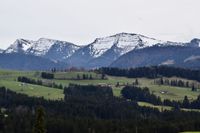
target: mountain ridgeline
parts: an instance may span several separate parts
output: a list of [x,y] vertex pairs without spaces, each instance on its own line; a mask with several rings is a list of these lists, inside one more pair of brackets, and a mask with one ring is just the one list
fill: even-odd
[[90,69],[102,67],[113,67],[126,68],[147,66],[158,65],[164,65],[180,67],[191,68],[199,68],[200,64],[199,62],[200,58],[200,39],[194,39],[187,43],[173,42],[167,41],[163,41],[137,34],[120,33],[115,35],[106,37],[100,38],[95,39],[95,41],[87,45],[80,46],[69,42],[50,39],[42,38],[36,41],[29,40],[25,39],[18,39],[5,50],[0,50],[0,68],[12,69],[29,70],[33,70],[48,69],[54,67],[62,69],[72,67],[76,67]]

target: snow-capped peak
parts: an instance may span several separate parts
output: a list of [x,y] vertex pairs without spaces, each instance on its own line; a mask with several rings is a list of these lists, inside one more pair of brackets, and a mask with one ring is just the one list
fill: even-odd
[[51,47],[57,40],[49,39],[45,38],[41,38],[38,40],[33,42],[31,47],[28,49],[27,48],[27,53],[32,54],[39,56],[42,56],[46,54]]
[[13,53],[24,52],[31,47],[31,43],[33,42],[25,39],[17,39],[11,46],[10,44],[10,48],[9,46],[5,51],[5,53]]
[[136,34],[122,33],[117,34],[112,36],[101,38],[97,38],[91,45],[90,43],[91,52],[90,54],[94,56],[96,58],[100,56],[106,52],[108,50],[114,46],[120,49],[120,55],[122,55],[134,49],[144,48],[145,47],[149,47],[159,43],[164,43],[164,41],[153,39],[155,38],[150,38],[142,35]]

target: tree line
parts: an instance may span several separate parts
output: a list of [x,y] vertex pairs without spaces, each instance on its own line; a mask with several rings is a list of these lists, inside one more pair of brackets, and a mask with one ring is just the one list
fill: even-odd
[[164,85],[173,86],[182,87],[191,88],[192,91],[197,91],[199,88],[199,84],[195,83],[197,84],[193,83],[195,82],[191,83],[189,81],[185,81],[180,79],[179,80],[175,79],[170,80],[168,79],[163,79],[162,77],[158,79],[156,79],[154,80],[154,84],[160,85]]
[[43,82],[42,80],[36,79],[38,80],[33,79],[23,76],[19,76],[17,79],[18,82],[21,82],[30,84],[39,85],[47,87],[55,88],[59,89],[63,89],[64,88],[62,84],[57,84],[54,82]]
[[132,68],[126,69],[116,68],[104,67],[97,70],[99,73],[103,73],[108,75],[117,76],[124,76],[130,78],[137,78],[141,77],[154,78],[158,78],[163,76],[164,77],[172,77],[174,76],[188,79],[193,80],[200,81],[200,70],[194,70],[182,68],[171,67],[167,66],[149,66],[151,67],[146,67]]

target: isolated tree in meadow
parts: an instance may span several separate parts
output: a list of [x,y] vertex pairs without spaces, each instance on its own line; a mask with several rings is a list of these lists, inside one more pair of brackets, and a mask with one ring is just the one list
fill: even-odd
[[120,85],[119,81],[118,83],[117,81],[116,87],[119,87]]
[[106,76],[104,73],[103,74],[102,72],[101,79],[104,80]]
[[192,91],[197,91],[197,90],[194,85],[192,87]]
[[81,75],[77,74],[77,80],[80,80],[80,76]]
[[183,107],[185,108],[189,108],[190,103],[188,98],[189,97],[185,96],[183,102]]
[[135,80],[135,85],[139,85],[138,79]]
[[34,127],[33,132],[34,133],[46,133],[45,124],[45,112],[43,107],[38,107],[36,111],[36,118]]
[[63,85],[61,83],[58,87],[59,89],[63,89]]
[[160,84],[163,85],[164,83],[164,82],[163,78],[160,78]]
[[187,80],[186,85],[186,87],[189,87],[189,82]]
[[89,79],[92,80],[93,79],[92,74],[90,74]]

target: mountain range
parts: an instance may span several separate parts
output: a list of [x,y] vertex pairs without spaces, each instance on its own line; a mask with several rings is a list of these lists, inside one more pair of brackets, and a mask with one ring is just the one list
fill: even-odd
[[[95,39],[92,43],[82,46],[68,42],[44,38],[41,38],[35,41],[24,39],[18,39],[5,50],[0,50],[0,67],[9,69],[32,70],[48,69],[52,67],[62,68],[73,67],[71,66],[78,67],[88,68],[109,67],[107,66],[115,67],[119,67],[126,68],[143,66],[154,65],[168,65],[197,68],[200,67],[200,63],[198,63],[200,59],[200,39],[196,38],[187,43],[174,42],[168,41],[164,41],[144,36],[139,34],[119,33],[111,36],[100,38]],[[15,62],[14,64],[10,62]],[[46,64],[42,63],[46,62]]]

